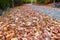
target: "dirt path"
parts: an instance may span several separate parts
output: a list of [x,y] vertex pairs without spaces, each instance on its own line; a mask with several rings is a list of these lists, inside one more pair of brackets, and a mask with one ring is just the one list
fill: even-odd
[[41,6],[37,6],[31,5],[31,7],[34,11],[35,10],[45,13],[50,16],[57,19],[59,22],[60,20],[60,10],[55,9],[53,8],[54,9],[45,8]]

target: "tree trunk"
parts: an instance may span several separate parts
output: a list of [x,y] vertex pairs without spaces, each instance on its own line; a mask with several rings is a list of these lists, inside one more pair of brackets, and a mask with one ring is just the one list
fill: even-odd
[[54,7],[55,7],[55,3],[56,5],[55,1],[56,0],[53,0]]
[[14,0],[12,0],[12,7],[14,7]]

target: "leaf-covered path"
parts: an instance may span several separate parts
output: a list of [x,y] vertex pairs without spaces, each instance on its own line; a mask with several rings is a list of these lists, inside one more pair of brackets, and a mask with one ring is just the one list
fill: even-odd
[[[36,10],[32,10],[32,7],[28,5],[24,5],[26,6],[19,6],[11,9],[9,13],[10,14],[5,17],[0,17],[0,40],[57,40],[55,39],[60,40],[60,23],[51,17],[41,12],[39,12]],[[33,8],[34,8],[34,7],[33,6]]]

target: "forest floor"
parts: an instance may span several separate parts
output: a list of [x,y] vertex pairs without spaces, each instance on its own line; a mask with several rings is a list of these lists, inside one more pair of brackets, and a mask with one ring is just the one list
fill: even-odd
[[[0,16],[0,40],[56,40],[57,39],[57,40],[60,40],[60,22],[57,21],[56,19],[52,18],[51,16],[46,15],[46,14],[50,14],[49,11],[51,11],[51,10],[49,10],[42,7],[39,7],[34,5],[30,5],[30,4],[29,5],[17,6],[17,7],[15,7],[10,10],[10,12],[8,12],[9,14],[6,17],[2,17]],[[53,12],[54,13],[56,10]],[[48,13],[47,10],[48,10]],[[47,13],[45,14],[45,13]],[[53,11],[53,10],[52,11]],[[60,12],[60,11],[59,12]],[[51,13],[52,13],[52,12]]]

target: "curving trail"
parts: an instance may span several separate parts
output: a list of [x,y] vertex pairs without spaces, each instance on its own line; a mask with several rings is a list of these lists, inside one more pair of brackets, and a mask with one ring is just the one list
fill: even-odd
[[52,9],[54,10],[50,9],[47,9],[42,7],[31,5],[31,7],[33,10],[37,10],[37,11],[45,13],[51,17],[56,18],[60,23],[60,10]]

